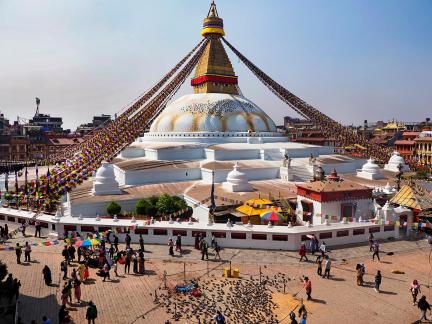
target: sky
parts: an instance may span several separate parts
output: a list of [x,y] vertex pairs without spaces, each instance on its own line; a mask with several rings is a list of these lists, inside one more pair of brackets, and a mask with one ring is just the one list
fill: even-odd
[[[216,0],[217,10],[224,21],[226,37],[238,50],[283,86],[326,114],[345,124],[362,124],[364,119],[371,121],[396,119],[402,121],[424,120],[432,114],[432,0],[407,1],[403,0],[308,0]],[[40,112],[63,117],[64,127],[74,129],[80,124],[90,122],[93,115],[117,113],[155,83],[200,41],[202,23],[211,2],[207,0],[145,0],[129,1],[107,0],[0,0],[0,111],[13,122],[17,117],[30,118],[35,114],[35,96],[41,99]],[[242,93],[261,107],[279,124],[286,115],[296,117],[295,113],[268,91],[236,57],[227,49],[237,75]],[[176,96],[191,93],[189,79]]]

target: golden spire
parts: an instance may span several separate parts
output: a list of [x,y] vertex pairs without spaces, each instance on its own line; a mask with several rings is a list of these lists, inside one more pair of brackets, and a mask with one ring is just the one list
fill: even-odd
[[223,27],[223,19],[221,19],[218,15],[217,8],[216,10],[216,5],[213,0],[212,2],[207,16],[204,20],[203,24],[203,28],[201,32],[201,35],[205,37],[206,35],[211,34],[217,34],[223,36],[225,35]]
[[194,77],[191,82],[194,89],[194,93],[219,93],[238,94],[237,85],[237,77],[226,52],[219,37],[224,36],[223,21],[218,15],[214,0],[211,4],[207,17],[204,20],[202,34],[205,37],[210,39],[198,63]]

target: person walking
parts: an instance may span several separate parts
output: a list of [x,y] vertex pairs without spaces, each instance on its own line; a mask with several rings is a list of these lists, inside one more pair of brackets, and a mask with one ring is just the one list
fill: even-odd
[[17,264],[21,264],[22,247],[21,247],[19,243],[16,243],[15,249]]
[[4,226],[4,236],[7,240],[9,237],[9,231],[8,226],[6,223]]
[[414,279],[410,287],[410,291],[412,295],[413,301],[413,307],[416,304],[417,298],[418,293],[420,293],[420,285],[416,279]]
[[63,260],[61,263],[60,268],[63,273],[63,280],[66,280],[67,279],[67,275],[68,269],[67,271],[68,265],[66,260]]
[[208,246],[206,241],[204,240],[202,240],[201,251],[202,256],[201,260],[204,260],[204,256],[206,256],[206,260],[208,260]]
[[126,248],[126,250],[130,248],[131,241],[131,237],[130,237],[129,233],[126,233],[125,240],[126,246],[125,250]]
[[290,320],[290,324],[298,324],[298,320],[297,322],[295,314],[292,310],[289,315],[291,322]]
[[376,275],[375,276],[375,285],[374,289],[377,293],[381,292],[379,291],[382,279],[382,276],[380,270],[378,270]]
[[307,297],[307,300],[309,300],[313,297],[311,297],[312,289],[312,285],[311,281],[308,277],[304,277],[303,282],[303,286],[304,286]]
[[27,226],[27,224],[24,219],[21,223],[21,229],[23,237],[26,237],[26,233],[25,233]]
[[145,272],[145,263],[144,254],[141,250],[139,253],[138,260],[138,273],[140,274],[144,274]]
[[46,265],[45,265],[42,271],[44,278],[45,283],[47,286],[51,285],[52,281],[52,276],[50,268]]
[[370,252],[374,251],[373,250],[374,238],[373,233],[370,233],[369,236],[369,242]]
[[221,259],[221,257],[219,251],[220,253],[220,247],[219,245],[215,240],[214,245],[214,250],[213,250],[215,253],[215,260],[217,257],[220,261]]
[[103,281],[105,282],[107,277],[110,281],[111,280],[110,277],[110,268],[108,264],[109,263],[105,263],[102,270],[103,272]]
[[81,300],[81,280],[80,282],[77,278],[74,282],[74,294],[76,299],[79,304]]
[[115,250],[113,246],[114,245],[111,245],[108,251],[109,253],[110,258],[113,259],[114,257]]
[[320,251],[323,258],[324,258],[327,251],[326,250],[326,245],[324,241],[323,241],[320,247]]
[[306,255],[306,248],[304,243],[302,243],[299,251],[300,258],[299,261],[300,263],[304,258],[307,263],[308,259]]
[[117,235],[114,234],[114,236],[113,243],[115,248],[115,252],[116,252],[120,251],[118,249],[119,240],[117,236]]
[[136,254],[134,253],[132,257],[133,269],[133,273],[137,274],[138,272],[138,259]]
[[31,262],[31,260],[30,255],[32,250],[31,247],[28,242],[26,242],[24,248],[25,262]]
[[139,243],[140,249],[138,249],[142,252],[144,252],[144,239],[141,233],[139,239]]
[[169,254],[170,256],[174,256],[174,244],[172,238],[170,238],[168,243],[169,249]]
[[68,280],[67,284],[65,286],[67,293],[67,297],[69,298],[69,302],[71,305],[72,301],[72,288],[73,290],[72,284],[72,280]]
[[181,252],[182,245],[181,236],[182,235],[178,234],[176,239],[175,246],[176,247],[175,249],[177,252],[178,250],[181,255],[182,251]]
[[419,320],[420,323],[423,320],[428,321],[426,313],[427,313],[427,310],[431,310],[430,304],[427,302],[426,297],[424,294],[419,300],[417,305],[421,312],[421,317]]
[[307,314],[303,314],[303,316],[301,318],[300,324],[306,324]]
[[95,324],[95,319],[96,319],[98,314],[97,312],[97,308],[95,304],[91,301],[89,301],[89,305],[86,312],[86,319],[88,320],[88,324]]
[[195,236],[194,246],[196,250],[197,249],[198,251],[199,247],[200,238],[198,233],[196,233]]
[[116,277],[118,277],[118,271],[117,273],[118,269],[118,265],[116,260],[113,265],[113,270],[114,272]]
[[315,237],[313,237],[313,238],[309,240],[310,253],[313,255],[315,254]]
[[225,324],[226,322],[225,318],[221,312],[219,311],[217,311],[215,316],[214,317],[215,323],[218,324]]
[[76,270],[74,267],[71,273],[71,276],[72,280],[76,280],[78,279],[78,275]]
[[319,255],[316,260],[317,266],[317,274],[320,276],[322,276],[322,267],[323,259],[321,255]]
[[81,261],[82,254],[83,250],[81,247],[78,247],[77,252],[77,257],[78,259],[77,260],[79,264]]
[[359,264],[357,264],[356,268],[357,274],[356,279],[357,277],[357,285],[359,286],[363,286],[364,282],[363,277],[365,273],[365,267],[363,263]]
[[379,245],[378,241],[375,241],[373,245],[373,253],[372,258],[373,262],[375,260],[375,256],[377,257],[378,261],[380,261],[379,252]]
[[85,266],[84,277],[84,281],[86,281],[90,276],[89,268],[87,264]]
[[125,269],[124,271],[125,275],[127,271],[128,275],[130,271],[131,257],[130,253],[127,253],[125,257]]
[[39,237],[40,239],[41,235],[41,224],[37,219],[35,222],[35,233],[34,237]]
[[67,245],[65,245],[63,250],[62,251],[62,255],[64,258],[64,259],[69,266],[70,264],[70,262],[69,257],[70,259],[69,251],[67,247]]
[[85,280],[84,277],[85,270],[85,266],[84,264],[80,264],[78,267],[78,275],[81,282],[83,282]]
[[325,278],[329,279],[331,267],[331,260],[328,255],[326,255],[325,260],[325,271],[323,277],[324,278]]
[[212,233],[211,240],[211,248],[213,248],[214,250],[215,246],[216,240],[214,235]]
[[73,244],[71,243],[68,248],[69,256],[69,262],[74,261],[75,259],[76,248],[75,248]]

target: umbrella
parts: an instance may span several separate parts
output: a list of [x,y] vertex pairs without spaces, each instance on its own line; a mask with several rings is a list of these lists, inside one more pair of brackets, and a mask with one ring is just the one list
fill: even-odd
[[265,212],[260,215],[262,220],[271,221],[283,221],[285,217],[281,214],[277,212],[273,211],[269,211]]
[[76,244],[76,246],[81,247],[88,247],[98,245],[100,244],[100,241],[96,239],[91,239],[87,238],[87,239],[81,241],[77,241]]

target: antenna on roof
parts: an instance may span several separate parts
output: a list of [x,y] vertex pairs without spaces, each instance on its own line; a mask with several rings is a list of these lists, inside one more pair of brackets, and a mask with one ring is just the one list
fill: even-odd
[[35,116],[36,116],[40,113],[39,112],[40,99],[37,97],[35,98],[37,107],[36,110]]

